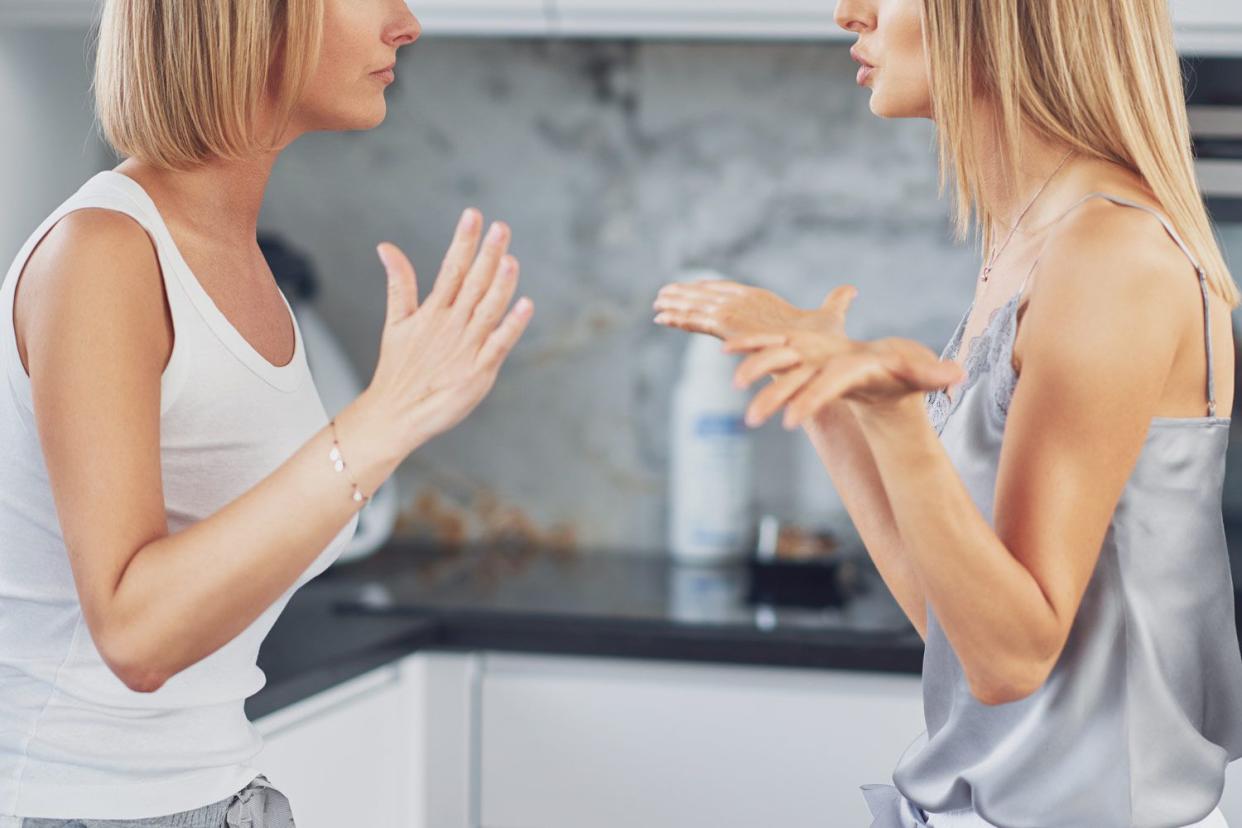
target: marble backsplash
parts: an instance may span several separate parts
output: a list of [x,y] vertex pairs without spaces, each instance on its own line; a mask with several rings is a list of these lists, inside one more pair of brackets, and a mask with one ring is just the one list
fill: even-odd
[[[523,268],[521,290],[536,302],[535,319],[486,402],[462,426],[413,453],[396,474],[404,505],[397,532],[472,537],[514,531],[577,547],[656,552],[664,549],[669,410],[686,335],[653,325],[650,305],[658,288],[687,268],[706,267],[773,290],[808,307],[843,281],[859,286],[847,329],[853,337],[907,336],[940,351],[971,298],[978,259],[972,245],[953,243],[946,200],[939,199],[932,127],[926,122],[881,120],[869,113],[867,92],[854,87],[854,64],[843,44],[784,44],[428,39],[403,52],[385,124],[371,132],[306,136],[284,154],[273,179],[262,223],[311,255],[322,281],[318,307],[365,378],[374,367],[384,312],[384,276],[373,249],[380,240],[394,240],[410,254],[428,290],[457,216],[467,204],[510,222]],[[849,518],[805,437],[772,423],[757,431],[757,509],[852,536]]]

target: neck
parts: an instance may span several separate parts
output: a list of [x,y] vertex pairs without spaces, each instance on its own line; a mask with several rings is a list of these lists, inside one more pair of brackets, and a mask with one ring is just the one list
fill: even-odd
[[119,165],[116,170],[133,178],[152,194],[165,218],[199,237],[230,245],[254,245],[264,194],[278,154],[274,153],[243,161],[213,160],[191,170],[166,170],[132,158]]
[[[1065,184],[1064,167],[1055,180],[1048,181],[1066,157],[1069,147],[1059,142],[1050,142],[1025,125],[1020,132],[1020,153],[1016,167],[1016,176],[1010,174],[1005,163],[1004,140],[994,117],[994,111],[989,105],[981,105],[976,108],[976,154],[981,167],[980,196],[994,217],[992,229],[993,238],[1002,237],[1013,227],[1042,186],[1048,185],[1023,221],[1023,225],[1039,223],[1040,216],[1050,214],[1049,205],[1056,205],[1060,201],[1058,184]],[[1065,167],[1073,166],[1075,159],[1070,158]]]

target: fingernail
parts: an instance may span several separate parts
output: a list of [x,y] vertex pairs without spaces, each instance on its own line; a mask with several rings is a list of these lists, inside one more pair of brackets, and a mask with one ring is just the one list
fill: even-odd
[[473,208],[466,208],[463,212],[459,221],[459,229],[465,231],[473,229],[476,214]]
[[391,263],[387,252],[384,246],[382,244],[376,247],[377,253],[383,265],[387,268],[391,267]]
[[502,225],[498,222],[493,222],[487,234],[487,242],[490,244],[495,244],[499,242],[503,233]]

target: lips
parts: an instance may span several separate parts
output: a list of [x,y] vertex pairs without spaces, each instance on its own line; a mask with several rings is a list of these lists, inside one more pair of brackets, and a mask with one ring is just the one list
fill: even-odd
[[395,81],[395,63],[380,70],[371,73],[370,75],[388,83]]
[[857,50],[857,46],[850,48],[851,57],[860,64],[856,79],[859,86],[865,85],[873,73],[876,67],[863,57]]
[[874,68],[874,65],[864,57],[858,49],[857,45],[851,47],[850,52],[851,58],[860,64],[865,68]]

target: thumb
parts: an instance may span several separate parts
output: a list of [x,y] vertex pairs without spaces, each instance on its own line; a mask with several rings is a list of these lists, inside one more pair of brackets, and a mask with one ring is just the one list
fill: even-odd
[[[950,385],[966,380],[966,373],[963,367],[956,361],[952,359],[943,359],[938,361],[937,366],[937,374],[943,381],[943,385]],[[943,386],[937,385],[938,388]]]
[[857,288],[851,285],[839,285],[827,294],[821,306],[821,310],[831,310],[836,303],[842,303],[838,311],[843,313],[847,309],[859,292]]
[[385,325],[391,325],[412,314],[419,308],[417,279],[413,266],[403,252],[393,244],[384,241],[377,248],[377,252],[387,272],[387,309]]

